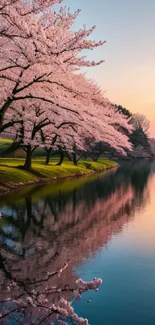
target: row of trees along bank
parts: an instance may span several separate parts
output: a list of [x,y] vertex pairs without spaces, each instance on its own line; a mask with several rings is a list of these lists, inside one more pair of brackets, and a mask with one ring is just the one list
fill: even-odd
[[[79,70],[84,67],[88,68],[102,64],[103,60],[97,62],[91,61],[81,53],[103,46],[106,41],[93,41],[89,39],[95,28],[88,29],[84,26],[80,30],[75,30],[74,24],[81,10],[72,13],[65,7],[60,7],[57,0],[36,0],[23,2],[19,0],[2,0],[0,6],[0,41],[1,45],[0,62],[0,129],[1,137],[6,136],[12,138],[14,142],[11,151],[21,147],[26,153],[24,168],[28,170],[31,169],[32,154],[38,148],[44,148],[47,153],[47,164],[52,150],[58,150],[61,154],[60,165],[65,152],[77,164],[76,152],[85,152],[89,149],[85,139],[91,138],[93,142],[103,141],[122,155],[126,155],[126,151],[133,149],[128,137],[132,129],[130,119],[121,112],[104,96],[102,91],[94,81],[87,79],[85,75]],[[56,3],[58,8],[55,10]]]
[[[145,156],[151,153],[147,136],[148,122],[142,115],[133,115],[125,108],[113,104],[104,96],[102,91],[94,81],[87,79],[85,75],[79,70],[84,67],[88,68],[102,64],[103,60],[96,62],[82,56],[82,51],[91,50],[104,45],[105,41],[92,41],[88,38],[93,33],[95,26],[90,29],[83,28],[75,31],[74,24],[78,15],[80,14],[80,9],[73,13],[65,7],[59,7],[59,0],[22,2],[18,0],[2,0],[0,7],[0,41],[1,45],[0,62],[0,84],[1,88],[0,99],[0,136],[13,139],[13,143],[9,150],[0,154],[8,154],[20,148],[25,152],[26,159],[23,168],[31,169],[32,156],[38,148],[44,149],[46,153],[46,163],[48,164],[52,153],[57,150],[60,155],[59,166],[66,155],[76,165],[81,157],[90,156],[96,161],[104,153],[122,156]],[[55,12],[56,2],[58,7]]]
[[[81,158],[91,157],[93,161],[97,161],[101,156],[105,155],[110,157],[114,157],[116,156],[121,157],[122,155],[110,145],[104,141],[94,142],[94,137],[87,137],[83,138],[85,149],[80,150],[75,142],[71,151],[68,151],[67,146],[57,145],[58,146],[51,145],[50,147],[38,148],[33,152],[33,157],[40,156],[46,156],[46,164],[49,164],[51,156],[54,157],[59,155],[61,157],[56,165],[61,165],[65,157],[66,157],[76,165]],[[132,145],[132,151],[126,150],[126,156],[130,158],[133,157],[137,158],[150,157],[154,156],[153,149],[152,140],[148,136],[148,131],[150,123],[144,115],[140,114],[133,114],[128,110],[119,105],[115,107],[129,118],[131,124],[133,128],[132,132],[125,131],[121,130],[121,132],[125,132],[129,139]],[[25,148],[21,147],[21,143],[13,142],[11,146],[6,150],[2,152],[10,156],[25,157]],[[28,155],[31,160],[31,155]],[[27,148],[27,152],[28,154],[28,146]]]

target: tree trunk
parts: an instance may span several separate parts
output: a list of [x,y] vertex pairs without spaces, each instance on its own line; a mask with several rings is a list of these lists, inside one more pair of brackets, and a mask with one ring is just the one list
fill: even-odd
[[77,161],[78,162],[82,157],[82,155],[81,155],[76,159]]
[[100,154],[95,156],[90,156],[93,161],[96,162],[98,161]]
[[32,152],[33,152],[31,148],[31,145],[28,145],[26,151],[26,158],[25,163],[23,167],[25,170],[31,170],[32,158]]
[[73,162],[75,166],[77,166],[77,162],[76,155],[77,154],[73,153]]
[[100,156],[95,156],[93,160],[95,161],[93,162],[97,162],[99,157]]
[[60,159],[58,163],[57,164],[59,167],[61,165],[64,159],[64,152],[62,151],[60,151]]
[[2,128],[4,119],[4,116],[11,103],[12,103],[13,99],[12,99],[9,97],[4,104],[0,110],[0,134],[2,132]]
[[46,163],[48,166],[50,159],[51,149],[47,150],[46,151]]
[[68,152],[69,151],[65,151],[66,156],[70,162],[71,160],[72,162],[72,158]]

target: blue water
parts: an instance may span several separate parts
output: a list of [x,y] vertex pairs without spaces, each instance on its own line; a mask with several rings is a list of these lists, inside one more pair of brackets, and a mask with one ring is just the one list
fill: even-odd
[[[80,302],[76,303],[76,312],[88,318],[91,325],[135,325],[151,325],[155,324],[155,175],[153,171],[150,175],[149,181],[145,189],[147,191],[148,199],[147,205],[135,213],[131,221],[123,226],[121,232],[112,236],[105,249],[104,245],[92,258],[85,259],[82,264],[75,268],[74,272],[80,277],[88,280],[96,276],[103,278],[103,284],[98,293],[86,293]],[[92,299],[90,303],[87,300]]]
[[[9,196],[0,201],[0,210],[4,216],[0,221],[0,244],[2,249],[0,255],[0,266],[7,279],[7,270],[14,279],[20,279],[24,283],[29,279],[41,279],[47,271],[59,268],[67,261],[68,267],[64,274],[61,285],[66,284],[72,287],[78,277],[88,281],[96,277],[102,278],[103,282],[98,292],[87,292],[83,294],[82,299],[73,304],[78,315],[88,319],[90,325],[155,325],[155,197],[155,162],[141,161],[121,165],[119,169],[88,179],[84,179],[83,183],[75,185],[75,181],[70,183],[66,183],[66,190],[63,182],[56,190],[51,186],[34,189],[24,195]],[[0,291],[0,299],[10,295],[3,285]],[[14,267],[10,263],[10,256],[16,260]],[[54,285],[60,286],[59,280],[54,279]],[[44,281],[39,288],[44,288]],[[45,284],[50,286],[52,283]],[[13,325],[13,316],[11,321]]]
[[[104,247],[102,251],[96,254],[95,258],[86,260],[84,265],[77,267],[75,271],[77,275],[87,280],[92,278],[95,276],[103,278],[103,283],[99,292],[85,294],[82,300],[76,304],[76,309],[78,313],[89,319],[90,324],[107,324],[105,325],[116,324],[126,325],[131,324],[155,324],[155,310],[154,306],[155,296],[155,250],[144,249],[144,251],[140,251],[139,247],[135,247],[134,243],[127,241],[126,237],[128,230],[124,229],[122,233],[119,237],[115,236],[105,251]],[[90,296],[92,300],[91,303],[87,303]]]

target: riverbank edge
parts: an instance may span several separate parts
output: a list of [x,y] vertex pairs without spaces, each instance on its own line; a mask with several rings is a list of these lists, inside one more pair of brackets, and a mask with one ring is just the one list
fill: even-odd
[[60,176],[56,176],[49,178],[38,178],[37,180],[33,181],[15,183],[9,182],[0,181],[0,197],[4,196],[12,192],[17,191],[18,191],[23,188],[26,187],[34,185],[42,185],[51,183],[63,180],[71,179],[75,178],[86,177],[90,176],[94,174],[98,174],[103,172],[107,170],[116,168],[120,165],[118,163],[108,160],[113,164],[111,165],[106,165],[102,168],[100,168],[96,170],[92,170],[88,169],[90,171],[82,173],[75,173],[68,175]]

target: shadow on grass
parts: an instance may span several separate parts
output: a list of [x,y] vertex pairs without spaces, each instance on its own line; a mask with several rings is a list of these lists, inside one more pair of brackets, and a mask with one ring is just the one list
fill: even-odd
[[26,169],[24,166],[20,165],[18,166],[12,168],[14,168],[22,170],[31,174],[40,178],[48,178],[43,174],[41,173],[36,170],[31,168],[32,169]]
[[91,163],[85,162],[83,164],[84,167],[90,170],[94,170],[94,169]]
[[18,168],[16,166],[12,166],[5,164],[0,164],[0,166],[10,168]]

